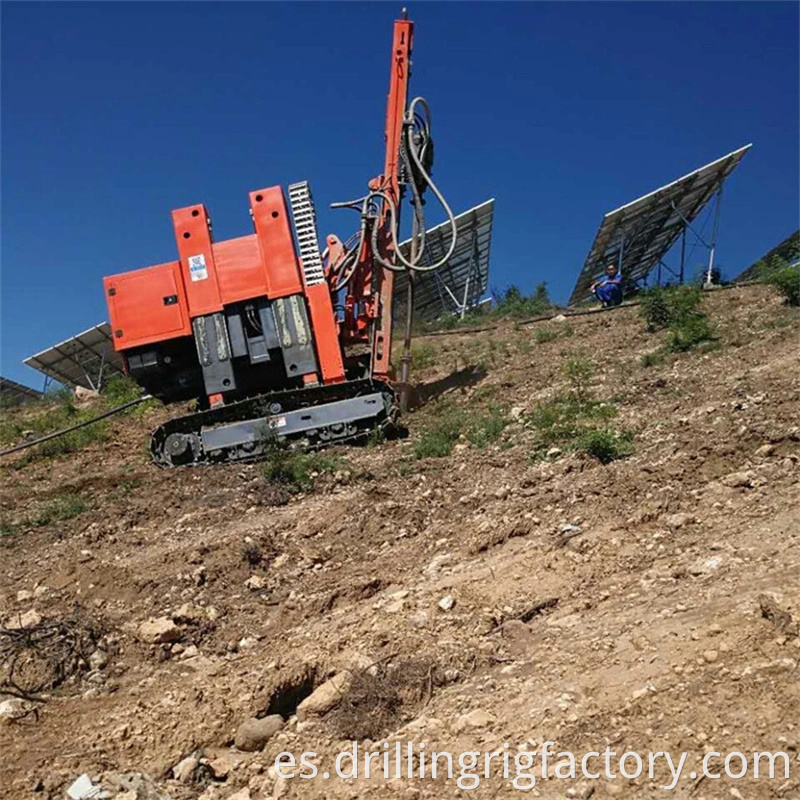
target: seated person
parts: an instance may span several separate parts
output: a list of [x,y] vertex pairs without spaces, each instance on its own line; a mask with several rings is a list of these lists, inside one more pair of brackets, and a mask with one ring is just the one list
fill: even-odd
[[593,283],[590,288],[597,298],[602,303],[603,307],[610,307],[619,305],[623,301],[622,284],[622,278],[615,263],[611,262],[605,266],[606,279]]

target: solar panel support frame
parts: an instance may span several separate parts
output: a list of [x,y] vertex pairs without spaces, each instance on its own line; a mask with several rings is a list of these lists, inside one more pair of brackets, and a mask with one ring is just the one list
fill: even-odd
[[[663,257],[676,242],[678,236],[682,236],[680,268],[676,277],[681,284],[685,281],[687,257],[685,242],[687,229],[709,253],[707,264],[704,268],[705,282],[709,283],[713,275],[717,250],[723,186],[752,144],[748,144],[614,210],[605,215],[571,295],[568,305],[573,305],[591,297],[590,285],[601,273],[598,268],[615,256],[625,286],[647,285],[649,278],[656,269],[656,280],[661,283],[661,269],[665,268],[675,276],[674,271],[664,263]],[[691,224],[712,201],[714,217],[711,240],[707,243]],[[635,260],[623,270],[625,258]]]

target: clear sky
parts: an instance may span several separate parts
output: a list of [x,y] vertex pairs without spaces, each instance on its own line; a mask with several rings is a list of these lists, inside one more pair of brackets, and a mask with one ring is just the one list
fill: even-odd
[[[399,15],[402,3],[69,3],[2,3],[2,240],[0,374],[40,388],[41,376],[20,364],[22,358],[107,318],[101,281],[104,275],[176,259],[170,210],[201,201],[209,208],[217,240],[250,233],[247,193],[255,188],[307,179],[313,185],[321,232],[349,236],[356,215],[327,209],[327,203],[357,197],[382,166],[383,130],[392,20]],[[750,141],[755,145],[726,185],[717,262],[732,277],[798,227],[798,4],[789,2],[445,3],[408,3],[416,28],[412,89],[432,104],[436,150],[435,176],[457,212],[496,197],[491,285],[502,288],[514,282],[526,292],[545,279],[555,300],[566,301],[604,213]]]

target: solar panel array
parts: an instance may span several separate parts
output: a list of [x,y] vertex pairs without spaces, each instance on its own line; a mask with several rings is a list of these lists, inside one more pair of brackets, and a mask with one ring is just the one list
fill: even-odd
[[742,272],[734,279],[736,283],[758,278],[760,273],[770,268],[776,257],[791,265],[800,263],[800,229],[789,236],[779,244]]
[[43,395],[40,391],[18,383],[10,379],[0,377],[0,400],[3,406],[21,405],[26,402],[40,399]]
[[[416,273],[414,287],[414,305],[415,315],[419,320],[434,319],[445,313],[459,313],[478,304],[488,287],[489,265],[493,218],[494,199],[491,199],[455,217],[457,229],[457,241],[453,254],[443,267],[433,272],[425,273]],[[450,223],[445,222],[426,231],[425,248],[420,264],[424,266],[435,263],[445,256],[450,246],[452,231]],[[405,273],[397,273],[395,283],[395,299],[399,308],[404,305],[407,295],[407,277]],[[406,258],[410,257],[411,239],[400,243],[400,249]],[[402,316],[398,310],[398,319]]]
[[80,386],[89,389],[98,389],[104,379],[111,375],[124,373],[122,358],[114,349],[110,325],[104,322],[28,358],[23,363],[41,372],[47,376],[70,387]]
[[610,260],[619,263],[620,249],[622,253],[621,272],[625,286],[629,286],[645,278],[673,245],[685,227],[695,219],[752,145],[748,144],[694,171],[675,181],[605,215],[569,300],[569,306],[591,298],[590,285],[604,275],[605,266]]

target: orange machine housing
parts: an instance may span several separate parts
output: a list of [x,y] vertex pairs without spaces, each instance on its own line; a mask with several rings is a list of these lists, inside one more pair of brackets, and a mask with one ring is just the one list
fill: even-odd
[[[206,405],[226,404],[274,389],[334,384],[367,377],[385,379],[390,367],[393,274],[375,264],[368,238],[363,241],[356,275],[341,298],[323,265],[316,238],[316,222],[309,223],[310,196],[297,193],[307,183],[290,186],[291,210],[279,185],[248,193],[254,234],[214,243],[209,213],[203,204],[191,205],[171,212],[178,253],[178,260],[103,278],[116,350],[122,353],[127,369],[146,390],[165,401],[198,397]],[[399,156],[407,98],[413,24],[406,19],[395,21],[385,130],[386,150],[383,173],[369,183],[400,205]],[[384,258],[392,258],[394,244],[389,235],[386,204],[370,225],[378,226],[378,241]],[[345,347],[360,345],[361,352],[345,358]]]

